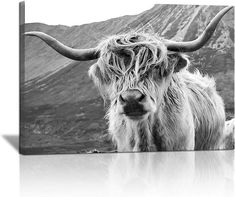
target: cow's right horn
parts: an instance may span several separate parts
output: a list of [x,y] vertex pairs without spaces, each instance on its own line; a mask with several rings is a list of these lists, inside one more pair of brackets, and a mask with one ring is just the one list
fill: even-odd
[[63,44],[56,39],[42,32],[34,31],[30,31],[32,32],[26,32],[25,35],[28,36],[35,36],[41,39],[45,42],[51,47],[59,53],[64,56],[71,59],[80,61],[84,61],[93,60],[99,58],[100,52],[97,48],[81,49],[74,49]]
[[192,52],[197,50],[204,46],[209,39],[210,39],[213,34],[215,30],[217,25],[222,18],[229,10],[233,8],[233,6],[231,6],[223,9],[215,16],[203,32],[198,38],[192,41],[182,42],[177,42],[169,40],[165,40],[165,45],[166,45],[168,50],[170,51],[181,52]]

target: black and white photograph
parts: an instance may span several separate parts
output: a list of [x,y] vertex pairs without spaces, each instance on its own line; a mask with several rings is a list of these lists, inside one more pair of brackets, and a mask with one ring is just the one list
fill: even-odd
[[[52,25],[44,23],[40,21],[21,24],[22,31],[23,61],[20,70],[21,79],[20,84],[20,150],[22,154],[92,153],[168,151],[217,150],[228,149],[234,149],[234,10],[232,6],[182,5],[155,4],[136,15],[127,15],[98,22],[72,26],[64,24]],[[27,8],[24,13],[27,17]]]
[[0,196],[7,197],[171,197],[234,197],[235,187],[235,164],[234,72],[234,11],[235,3],[231,0],[149,0],[145,1],[127,0],[14,0],[2,2],[0,15],[1,25],[0,36],[1,40],[0,115],[1,124],[0,133]]

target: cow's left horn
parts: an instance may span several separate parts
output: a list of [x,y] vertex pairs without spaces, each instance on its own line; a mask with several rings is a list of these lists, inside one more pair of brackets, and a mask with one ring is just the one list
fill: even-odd
[[51,47],[59,53],[68,58],[75,60],[83,61],[92,60],[99,58],[100,53],[98,49],[97,48],[83,49],[74,49],[63,44],[54,38],[42,32],[34,31],[30,32],[26,32],[25,35],[28,36],[35,36],[41,39],[45,42]]
[[233,8],[233,6],[231,6],[223,9],[217,14],[209,24],[201,35],[196,39],[192,41],[184,42],[178,42],[167,40],[165,40],[165,45],[166,45],[168,50],[178,52],[192,52],[197,50],[204,46],[206,43],[210,38],[215,30],[217,25],[221,19],[229,10]]

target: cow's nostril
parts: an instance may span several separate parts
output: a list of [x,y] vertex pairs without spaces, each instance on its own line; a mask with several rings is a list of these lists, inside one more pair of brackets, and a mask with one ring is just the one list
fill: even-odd
[[145,95],[144,94],[134,95],[121,95],[120,93],[119,99],[120,103],[124,104],[131,103],[136,103],[134,102],[138,103],[141,102],[145,99]]
[[120,94],[119,99],[121,103],[125,103],[126,101]]
[[143,93],[138,99],[139,102],[143,101],[145,97],[145,95]]

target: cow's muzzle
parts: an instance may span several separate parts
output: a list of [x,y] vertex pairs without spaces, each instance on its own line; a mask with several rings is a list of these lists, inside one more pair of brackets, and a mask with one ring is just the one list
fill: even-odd
[[140,119],[144,116],[147,112],[144,108],[143,102],[144,103],[146,99],[144,94],[143,94],[138,90],[128,90],[120,95],[119,100],[120,102],[123,106],[123,110],[125,115],[131,119],[135,120]]

